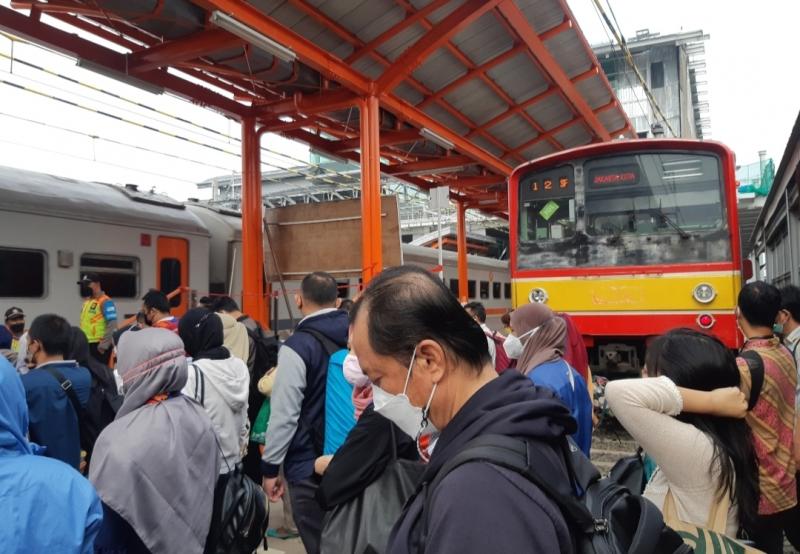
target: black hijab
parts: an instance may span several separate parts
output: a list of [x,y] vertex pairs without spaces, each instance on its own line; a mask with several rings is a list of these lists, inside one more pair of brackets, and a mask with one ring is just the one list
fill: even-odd
[[178,327],[178,333],[184,344],[187,353],[193,360],[206,359],[228,359],[231,354],[223,345],[224,337],[222,320],[216,314],[204,308],[194,308],[181,317]]

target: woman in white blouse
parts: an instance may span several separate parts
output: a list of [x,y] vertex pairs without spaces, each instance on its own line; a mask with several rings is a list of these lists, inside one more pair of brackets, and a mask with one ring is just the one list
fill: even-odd
[[655,461],[658,466],[643,495],[663,510],[666,495],[670,491],[679,520],[705,527],[713,507],[731,501],[724,533],[735,538],[741,529],[752,529],[759,500],[756,459],[749,428],[744,420],[747,403],[738,388],[740,376],[733,354],[717,339],[689,329],[677,329],[657,338],[648,348],[646,359],[647,378],[620,380],[607,383],[605,393],[609,406],[622,425]]

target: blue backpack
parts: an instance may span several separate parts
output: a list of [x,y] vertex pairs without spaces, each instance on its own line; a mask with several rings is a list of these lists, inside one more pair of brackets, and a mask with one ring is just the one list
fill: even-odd
[[302,329],[302,331],[314,336],[323,347],[329,358],[327,371],[324,415],[325,421],[324,434],[323,455],[333,455],[344,442],[350,431],[356,423],[352,398],[353,388],[346,380],[343,373],[343,362],[348,353],[348,349],[337,344],[325,335],[314,329]]

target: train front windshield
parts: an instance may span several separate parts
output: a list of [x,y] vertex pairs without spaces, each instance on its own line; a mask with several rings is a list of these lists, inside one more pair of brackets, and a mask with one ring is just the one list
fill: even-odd
[[545,170],[524,173],[519,177],[518,269],[533,269],[722,262],[732,259],[719,157],[710,154],[680,153],[640,154],[583,159]]

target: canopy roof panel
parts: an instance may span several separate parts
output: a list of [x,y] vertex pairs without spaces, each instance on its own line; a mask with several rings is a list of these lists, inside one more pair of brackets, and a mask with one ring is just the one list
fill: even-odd
[[[340,158],[359,161],[359,100],[366,96],[378,96],[381,108],[381,171],[424,188],[448,185],[453,197],[487,213],[505,214],[505,179],[513,167],[533,157],[622,135],[634,137],[633,129],[564,0],[176,0],[14,0],[11,9],[0,7],[0,28],[74,56],[92,68],[127,81],[168,90],[236,118],[257,117],[265,129],[307,143],[316,150]],[[113,49],[54,27],[42,13],[117,46]],[[497,204],[486,204],[487,192],[498,198]]]

